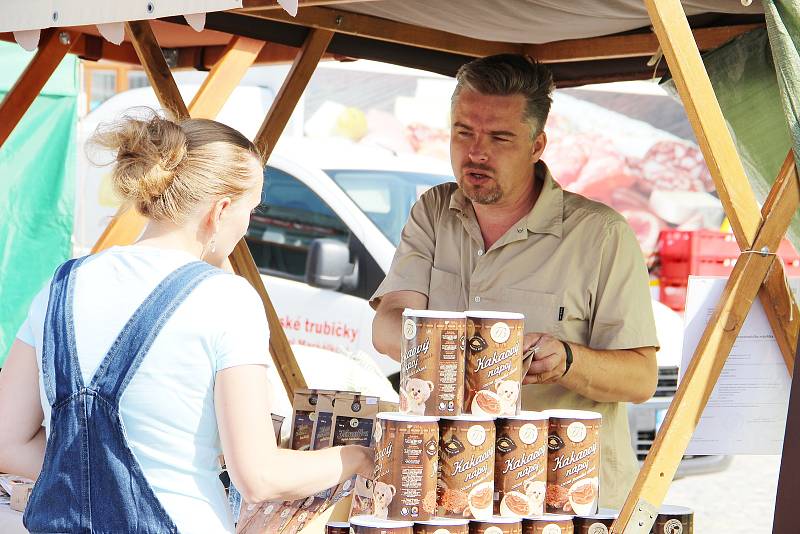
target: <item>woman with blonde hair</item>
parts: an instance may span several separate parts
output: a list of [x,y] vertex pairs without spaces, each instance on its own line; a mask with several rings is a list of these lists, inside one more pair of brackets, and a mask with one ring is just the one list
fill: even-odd
[[116,153],[112,179],[117,192],[150,221],[138,242],[64,263],[34,300],[0,376],[0,470],[37,479],[23,522],[31,532],[203,532],[233,532],[233,522],[220,481],[218,457],[224,451],[229,475],[248,502],[306,497],[360,473],[372,473],[371,450],[355,445],[308,452],[277,449],[270,419],[268,328],[262,302],[247,281],[218,269],[247,230],[250,212],[260,204],[264,165],[255,146],[236,130],[215,121],[192,119],[177,123],[152,114],[143,118],[128,117],[95,133],[93,143]]

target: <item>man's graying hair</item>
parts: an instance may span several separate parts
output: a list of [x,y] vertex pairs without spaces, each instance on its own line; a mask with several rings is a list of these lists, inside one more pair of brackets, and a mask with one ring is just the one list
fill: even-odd
[[525,118],[532,128],[532,138],[543,130],[552,102],[552,92],[554,88],[553,76],[549,68],[522,55],[510,54],[500,54],[476,59],[461,66],[456,75],[457,84],[450,102],[454,105],[458,94],[465,88],[487,95],[508,96],[519,94],[523,95],[526,101]]

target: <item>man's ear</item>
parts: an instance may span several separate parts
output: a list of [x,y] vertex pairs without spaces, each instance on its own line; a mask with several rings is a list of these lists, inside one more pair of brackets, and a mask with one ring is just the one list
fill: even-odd
[[534,163],[539,161],[546,147],[547,142],[547,138],[546,133],[543,131],[536,136],[532,148],[532,160]]

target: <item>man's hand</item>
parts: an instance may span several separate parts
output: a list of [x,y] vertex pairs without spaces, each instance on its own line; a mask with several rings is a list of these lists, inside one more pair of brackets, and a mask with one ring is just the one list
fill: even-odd
[[564,374],[566,370],[566,352],[561,341],[549,334],[537,333],[529,333],[524,335],[523,346],[523,352],[527,356],[532,350],[533,354],[527,372],[523,379],[523,384],[549,384],[557,382]]

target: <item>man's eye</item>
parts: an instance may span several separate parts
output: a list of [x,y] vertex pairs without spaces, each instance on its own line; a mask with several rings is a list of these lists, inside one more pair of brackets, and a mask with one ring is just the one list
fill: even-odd
[[502,143],[510,142],[510,139],[503,137],[498,136],[494,136],[494,140],[498,142],[504,142]]

